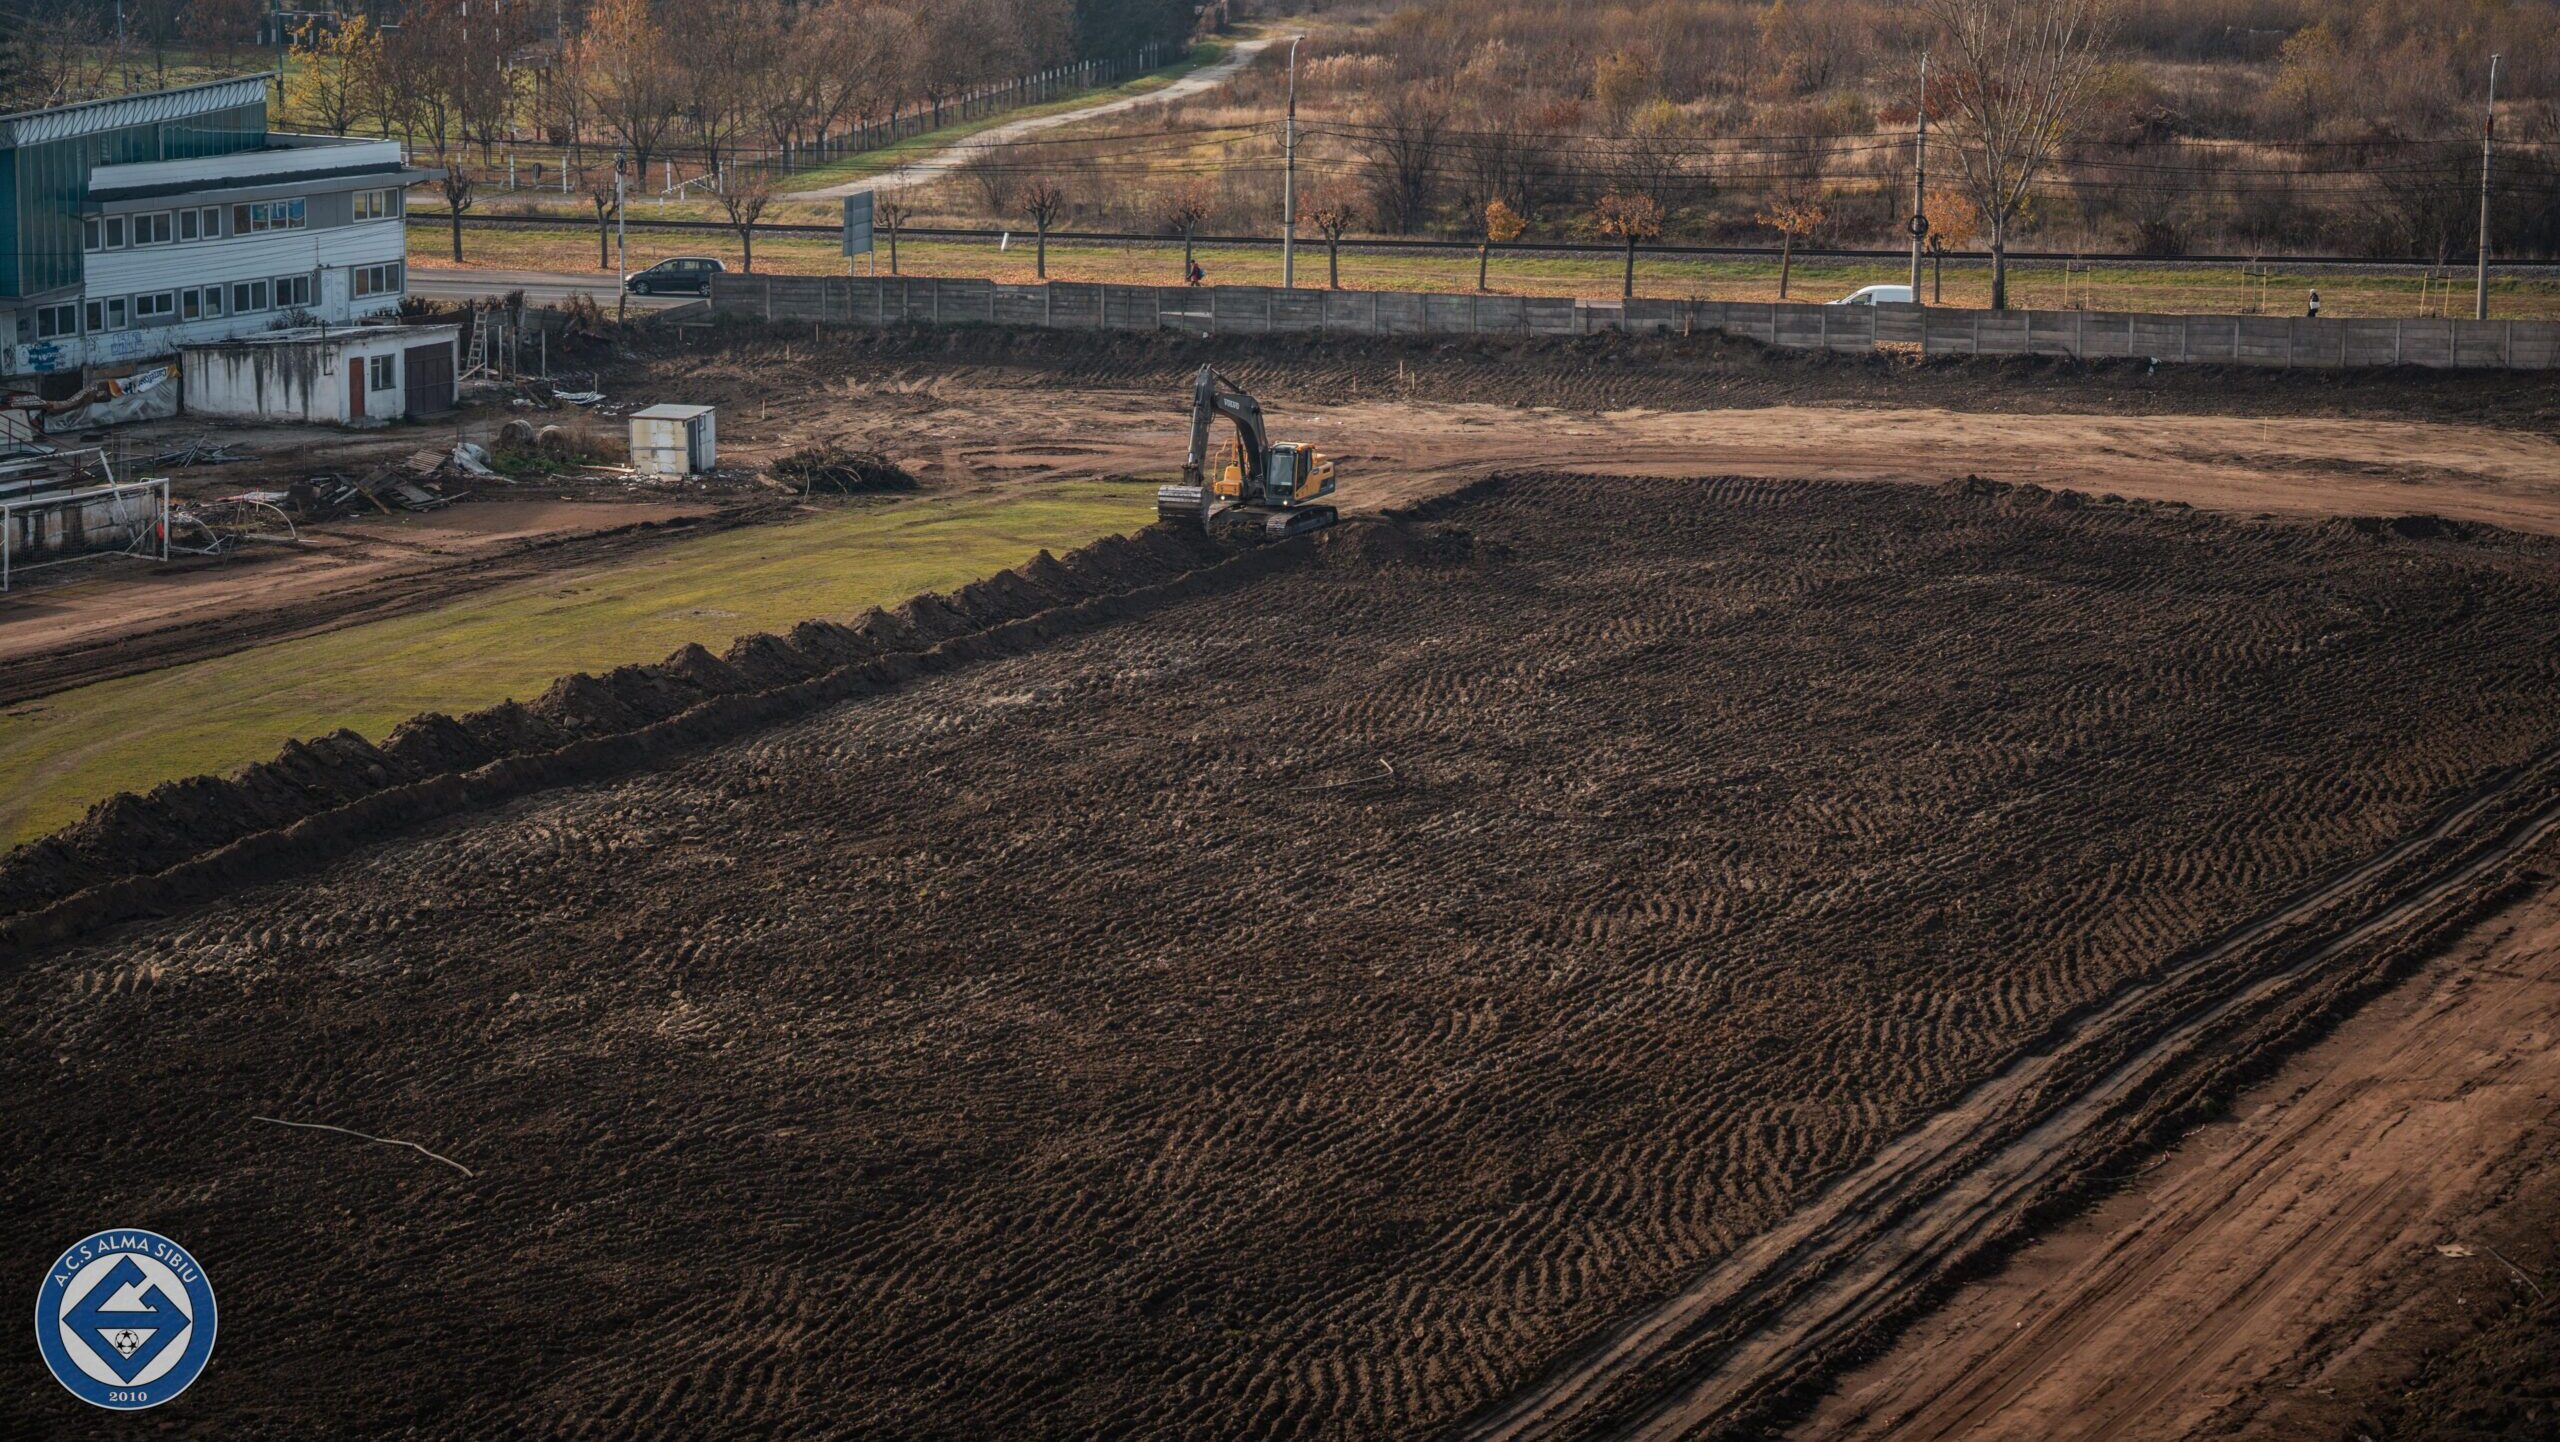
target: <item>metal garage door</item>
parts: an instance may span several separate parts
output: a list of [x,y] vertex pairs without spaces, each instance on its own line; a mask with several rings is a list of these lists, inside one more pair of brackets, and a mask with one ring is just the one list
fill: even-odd
[[450,341],[405,349],[403,363],[405,414],[412,417],[439,414],[453,410],[456,398],[456,380],[452,346]]

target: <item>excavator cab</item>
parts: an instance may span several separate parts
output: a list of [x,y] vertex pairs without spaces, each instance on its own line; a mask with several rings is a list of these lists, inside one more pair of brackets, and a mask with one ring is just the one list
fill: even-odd
[[[1234,525],[1257,522],[1263,535],[1273,538],[1302,534],[1334,524],[1339,515],[1332,506],[1313,503],[1334,490],[1334,463],[1304,443],[1268,441],[1257,400],[1205,364],[1195,378],[1192,433],[1181,484],[1158,488],[1158,519],[1169,522],[1197,525],[1213,534]],[[1225,416],[1234,428],[1234,441],[1213,480],[1207,475],[1210,433],[1216,417]]]
[[1266,489],[1275,505],[1300,506],[1334,491],[1334,464],[1311,446],[1301,443],[1273,443],[1268,457]]

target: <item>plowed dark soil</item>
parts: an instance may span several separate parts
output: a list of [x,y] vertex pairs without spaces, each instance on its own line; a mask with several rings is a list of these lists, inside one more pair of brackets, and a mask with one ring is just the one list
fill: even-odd
[[[1252,583],[860,697],[620,779],[536,795],[0,971],[4,1269],[32,1278],[60,1245],[107,1224],[155,1227],[203,1258],[224,1306],[222,1350],[198,1388],[154,1418],[187,1435],[1419,1436],[1446,1433],[1666,1297],[2061,1027],[2441,818],[2455,799],[2560,741],[2560,548],[2426,527],[2262,525],[2021,490],[1514,477],[1408,523],[1346,525]],[[0,1391],[0,1433],[84,1427],[79,1403],[37,1384]],[[423,1144],[474,1175],[399,1150],[256,1119],[324,1122]],[[2243,947],[2205,969],[2266,965]]]

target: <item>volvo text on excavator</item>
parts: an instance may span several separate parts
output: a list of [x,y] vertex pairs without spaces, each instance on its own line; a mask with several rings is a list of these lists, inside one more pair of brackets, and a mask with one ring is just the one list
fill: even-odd
[[[1263,536],[1281,539],[1331,526],[1339,517],[1335,507],[1314,503],[1334,491],[1335,463],[1305,443],[1269,442],[1257,400],[1206,364],[1195,378],[1189,448],[1181,483],[1158,488],[1157,513],[1159,520],[1196,525],[1213,534],[1229,526],[1257,523]],[[1223,414],[1233,425],[1236,439],[1214,481],[1208,475],[1210,438],[1214,419]]]

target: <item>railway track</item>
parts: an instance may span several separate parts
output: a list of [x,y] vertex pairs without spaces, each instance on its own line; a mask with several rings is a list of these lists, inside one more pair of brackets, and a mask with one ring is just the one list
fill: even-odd
[[2037,1214],[2094,1171],[2123,1161],[2159,1109],[2145,1104],[2211,1084],[2227,1071],[2206,1055],[2266,1017],[2282,1015],[2354,962],[2462,913],[2528,850],[2560,829],[2560,747],[2477,790],[2436,822],[2061,1025],[2049,1039],[1829,1187],[1804,1208],[1478,1418],[1463,1433],[1473,1442],[1576,1438],[1672,1439],[1724,1435],[1783,1406],[1908,1316],[1967,1267],[2017,1237]]

